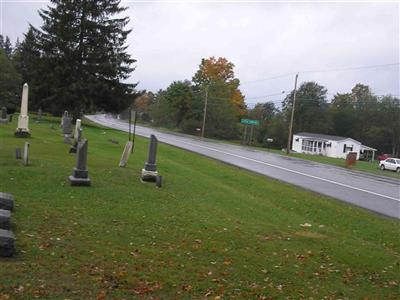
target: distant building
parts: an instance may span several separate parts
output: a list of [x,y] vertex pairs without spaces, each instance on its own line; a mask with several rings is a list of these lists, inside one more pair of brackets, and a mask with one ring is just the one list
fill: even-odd
[[351,138],[330,135],[301,132],[293,135],[292,151],[309,154],[319,155],[336,158],[345,158],[349,152],[357,152],[357,159],[374,160],[376,149],[364,145],[360,142]]

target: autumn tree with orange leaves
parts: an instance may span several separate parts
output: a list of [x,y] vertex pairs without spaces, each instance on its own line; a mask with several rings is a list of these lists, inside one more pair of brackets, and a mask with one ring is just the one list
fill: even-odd
[[[196,86],[205,88],[206,86],[215,85],[222,86],[227,89],[225,93],[234,107],[236,116],[238,118],[242,117],[246,113],[246,109],[244,101],[244,97],[239,88],[240,83],[239,79],[235,78],[233,68],[234,70],[234,64],[223,57],[219,57],[218,59],[214,57],[211,57],[206,59],[202,59],[199,69],[196,73],[193,78],[193,82]],[[210,98],[214,97],[211,93]]]

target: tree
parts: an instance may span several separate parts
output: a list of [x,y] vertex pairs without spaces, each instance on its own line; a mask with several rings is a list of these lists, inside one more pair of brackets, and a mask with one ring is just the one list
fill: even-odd
[[12,54],[13,50],[12,45],[8,36],[7,35],[4,43],[4,50],[7,56],[10,58]]
[[168,127],[181,129],[183,131],[191,133],[196,129],[192,126],[198,126],[202,115],[201,100],[199,100],[199,96],[193,88],[191,82],[186,80],[187,81],[179,81],[173,82],[165,91],[161,91],[155,96],[156,103],[154,106],[152,115],[156,124]]
[[382,137],[386,138],[382,145],[387,147],[380,148],[386,153],[390,153],[394,156],[399,157],[400,155],[400,99],[389,95],[382,98],[378,104],[378,117],[379,121],[377,124],[383,128],[382,133]]
[[38,89],[42,92],[40,96],[46,109],[59,113],[67,108],[76,114],[82,110],[104,110],[112,112],[117,112],[125,108],[132,98],[135,85],[122,82],[128,78],[130,73],[134,70],[131,66],[134,61],[126,51],[127,47],[125,43],[130,30],[123,29],[129,22],[129,17],[113,17],[123,12],[126,8],[120,6],[120,0],[101,0],[95,1],[79,0],[75,1],[67,0],[51,0],[52,5],[39,12],[43,22],[40,32],[40,49],[42,53],[42,72],[45,76],[41,81]]
[[[296,99],[296,104],[294,117],[293,132],[298,132],[305,131],[317,133],[327,133],[330,127],[330,122],[328,112],[328,106],[326,98],[327,90],[326,88],[314,82],[303,82],[300,86],[297,92]],[[293,90],[284,100],[282,104],[284,112],[288,121],[292,109],[293,97]]]
[[45,80],[45,73],[43,71],[39,41],[39,32],[35,28],[30,25],[28,31],[24,35],[24,40],[20,43],[16,43],[13,55],[13,62],[16,69],[20,74],[22,79],[21,84],[25,83],[29,83],[29,104],[32,109],[37,109],[41,106],[42,95],[46,94],[46,90],[39,90],[42,81]]
[[337,93],[334,97],[331,102],[330,109],[331,118],[332,120],[333,134],[346,137],[350,137],[353,136],[353,130],[357,121],[353,101],[351,94],[341,94]]
[[227,96],[231,101],[235,109],[235,113],[238,118],[244,115],[246,111],[245,108],[244,97],[239,88],[240,83],[239,79],[235,78],[233,68],[234,68],[234,64],[226,59],[227,58],[219,57],[217,60],[215,57],[211,57],[207,59],[202,59],[201,63],[198,70],[195,74],[192,80],[195,85],[203,89],[207,86],[217,83],[221,83],[219,85],[228,91]]
[[153,93],[144,91],[140,96],[135,99],[133,107],[136,112],[141,120],[147,122],[151,121],[150,111],[151,107],[155,102],[155,97]]
[[257,103],[253,109],[249,110],[248,115],[249,119],[255,119],[260,121],[260,125],[256,129],[256,136],[257,142],[261,144],[266,145],[266,138],[270,138],[269,133],[270,135],[270,127],[273,118],[275,114],[279,112],[274,103],[272,102],[267,102],[263,103]]
[[377,123],[379,121],[377,113],[378,109],[378,101],[377,97],[373,95],[371,90],[368,86],[361,84],[356,84],[353,88],[351,92],[351,96],[353,105],[355,111],[355,115],[356,119],[353,130],[353,138],[357,139],[365,143],[367,142],[367,133],[370,129],[372,125]]
[[15,112],[19,106],[20,100],[20,90],[22,89],[20,76],[14,67],[12,63],[3,49],[0,49],[0,67],[1,71],[0,82],[0,108],[4,106],[8,109],[10,113]]

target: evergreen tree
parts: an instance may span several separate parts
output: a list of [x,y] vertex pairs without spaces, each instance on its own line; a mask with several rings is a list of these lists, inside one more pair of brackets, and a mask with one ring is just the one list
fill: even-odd
[[13,51],[12,45],[9,37],[7,36],[6,35],[4,39],[4,36],[0,34],[0,49],[3,49],[5,54],[10,58]]
[[19,105],[20,101],[20,92],[22,88],[20,84],[21,80],[20,76],[16,70],[15,70],[14,66],[9,58],[5,53],[4,49],[0,49],[0,68],[1,72],[0,81],[0,108],[4,106],[12,113],[16,111]]
[[55,113],[59,113],[66,109],[76,114],[80,111],[104,110],[114,112],[124,109],[132,99],[134,84],[123,83],[134,69],[130,65],[135,62],[126,51],[127,47],[125,43],[130,30],[123,29],[130,22],[128,17],[116,17],[126,9],[120,6],[120,0],[99,0],[95,1],[83,0],[51,0],[52,5],[39,12],[43,20],[40,35],[40,48],[42,56],[41,74],[45,76],[41,80],[39,88],[44,107]]
[[7,35],[4,43],[4,50],[7,56],[10,58],[12,54],[13,50],[12,45],[10,41],[10,39]]
[[31,109],[35,110],[42,106],[41,100],[45,91],[40,91],[39,89],[44,79],[45,72],[43,72],[41,54],[39,42],[39,32],[29,24],[29,29],[24,35],[24,40],[20,43],[16,43],[13,54],[13,62],[16,69],[20,74],[22,79],[21,84],[25,83],[29,83],[29,105]]

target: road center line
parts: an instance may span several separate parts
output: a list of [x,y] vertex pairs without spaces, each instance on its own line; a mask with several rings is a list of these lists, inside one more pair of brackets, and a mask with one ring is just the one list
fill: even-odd
[[[231,153],[213,148],[179,140],[180,141],[174,141],[178,143],[183,143],[189,145],[206,149],[224,154],[239,158],[269,166],[275,168],[279,169],[296,174],[304,176],[322,181],[337,185],[366,193],[396,201],[400,202],[400,199],[389,196],[384,195],[370,191],[359,188],[338,182],[331,180],[315,176],[297,171],[293,170],[287,168],[261,161],[250,158],[236,154]],[[165,142],[169,144],[171,143]]]

